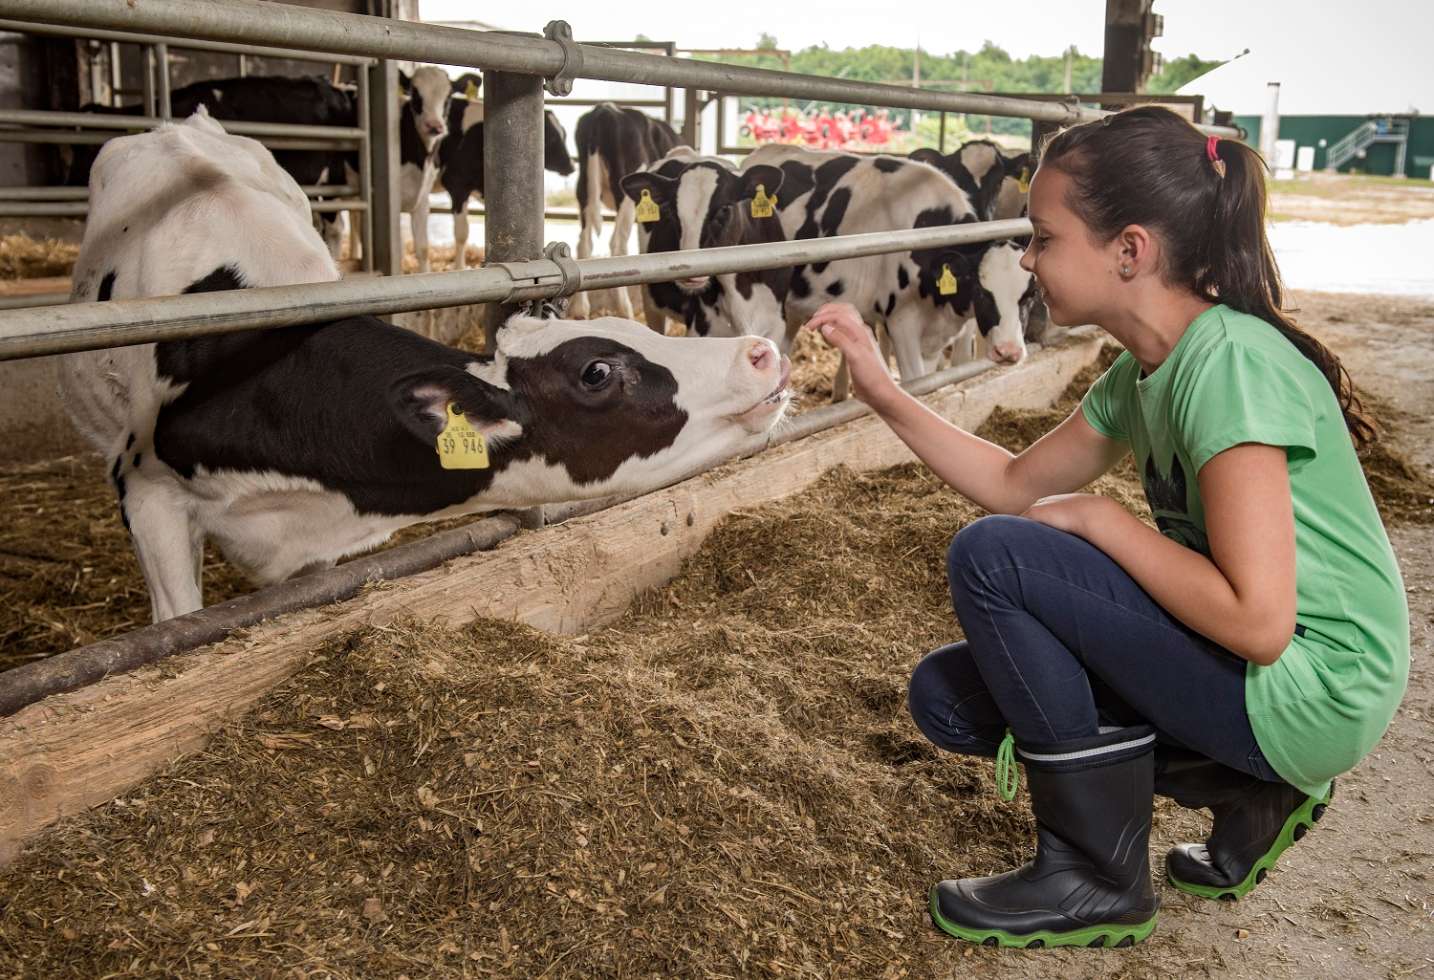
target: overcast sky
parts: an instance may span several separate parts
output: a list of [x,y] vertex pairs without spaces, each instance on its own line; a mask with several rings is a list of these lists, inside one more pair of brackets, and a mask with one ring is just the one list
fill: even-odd
[[[663,0],[618,0],[600,5],[590,0],[548,0],[530,5],[531,22],[515,7],[461,0],[420,0],[424,20],[480,19],[504,28],[539,31],[548,19],[567,19],[579,40],[619,40],[642,35],[691,47],[751,47],[765,30],[784,47],[796,49],[823,42],[834,48],[872,44],[915,46],[938,53],[977,48],[988,38],[1018,57],[1058,54],[1073,42],[1084,54],[1102,53],[1104,0],[989,0],[981,3],[911,1],[893,6],[866,0],[824,0],[822,4],[774,3],[770,0],[724,0],[699,2]],[[1208,58],[1230,58],[1246,47],[1285,54],[1304,52],[1327,61],[1345,56],[1368,70],[1434,73],[1434,0],[1363,0],[1359,3],[1324,4],[1307,0],[1157,0],[1155,11],[1165,16],[1165,37],[1155,44],[1168,58],[1194,52]]]

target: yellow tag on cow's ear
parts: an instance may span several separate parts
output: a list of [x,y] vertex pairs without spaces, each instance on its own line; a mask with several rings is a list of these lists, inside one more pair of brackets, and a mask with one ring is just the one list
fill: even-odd
[[436,447],[443,469],[484,469],[490,466],[485,437],[471,426],[466,417],[451,403],[447,406],[448,422],[437,438]]
[[764,184],[758,184],[755,194],[751,201],[751,217],[756,218],[768,218],[773,216],[775,207],[777,203],[777,196],[767,196]]
[[937,282],[939,293],[942,295],[955,295],[958,291],[958,283],[948,264],[943,264],[942,273]]
[[479,90],[475,82],[470,79],[466,85],[464,96],[467,100],[474,101],[479,98]]
[[1021,193],[1029,193],[1031,173],[1029,167],[1023,167],[1018,182],[1018,187]]
[[636,207],[636,218],[641,223],[648,223],[658,220],[660,216],[660,209],[658,204],[652,200],[650,190],[644,188],[641,192],[641,197]]

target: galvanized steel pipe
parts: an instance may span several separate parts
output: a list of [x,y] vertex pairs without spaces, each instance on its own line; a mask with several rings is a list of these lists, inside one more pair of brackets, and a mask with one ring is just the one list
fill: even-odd
[[568,280],[560,263],[544,258],[469,271],[295,285],[167,297],[79,304],[15,311],[0,321],[0,361],[263,328],[309,324],[364,314],[376,315],[490,302],[514,302],[570,293],[579,289],[596,289],[763,269],[1030,235],[1030,221],[1014,219],[808,240],[590,259],[568,265],[580,271],[576,281]]
[[[89,25],[177,37],[206,36],[238,43],[332,51],[390,59],[413,60],[553,77],[566,63],[561,45],[557,41],[390,20],[378,27],[372,17],[252,0],[88,0],[0,0],[0,13],[11,18],[78,27]],[[695,88],[727,94],[773,96],[880,106],[1027,118],[1060,125],[1100,118],[1110,113],[1073,104],[1051,103],[969,93],[948,93],[628,52],[594,45],[582,45],[582,69],[578,77],[651,85]],[[1239,132],[1231,127],[1200,127],[1210,134],[1235,137]]]

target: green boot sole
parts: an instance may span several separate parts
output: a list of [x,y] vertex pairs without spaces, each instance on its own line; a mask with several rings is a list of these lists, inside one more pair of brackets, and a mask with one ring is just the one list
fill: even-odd
[[999,930],[972,929],[952,923],[944,918],[940,912],[936,889],[934,885],[930,892],[929,907],[932,920],[939,929],[956,938],[990,947],[1021,948],[1045,948],[1069,946],[1092,947],[1129,947],[1147,938],[1155,928],[1157,915],[1142,923],[1101,925],[1061,932],[1043,930],[1028,934],[1014,934]]
[[1280,856],[1305,834],[1321,818],[1332,799],[1333,789],[1332,783],[1322,800],[1310,797],[1288,817],[1274,843],[1255,863],[1242,881],[1233,886],[1211,886],[1181,881],[1167,870],[1166,879],[1177,890],[1203,898],[1232,901],[1243,897],[1264,880],[1269,870],[1273,868]]

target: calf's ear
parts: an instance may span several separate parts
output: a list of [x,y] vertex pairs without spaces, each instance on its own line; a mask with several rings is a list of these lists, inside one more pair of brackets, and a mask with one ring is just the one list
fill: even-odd
[[422,442],[432,443],[447,425],[449,405],[466,417],[470,425],[491,440],[510,440],[522,434],[523,426],[518,403],[511,392],[488,383],[457,367],[440,366],[406,375],[394,382],[389,391],[390,407],[401,424]]
[[762,186],[766,195],[770,197],[776,194],[785,175],[781,169],[767,165],[756,165],[746,170],[741,174],[737,200],[742,201],[755,197],[758,185]]
[[924,147],[912,151],[908,156],[908,159],[938,167],[939,168],[943,162],[943,158],[939,151],[933,148]]
[[678,181],[645,171],[640,171],[623,177],[620,183],[624,193],[635,202],[640,201],[644,190],[648,191],[652,199],[660,204],[670,201],[675,195]]

